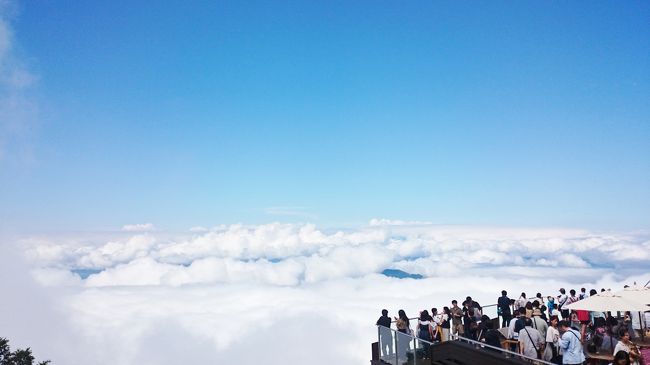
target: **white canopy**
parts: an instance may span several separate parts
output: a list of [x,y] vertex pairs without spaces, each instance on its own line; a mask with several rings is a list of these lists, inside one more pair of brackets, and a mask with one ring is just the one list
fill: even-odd
[[637,311],[642,312],[650,310],[650,305],[648,305],[645,296],[644,291],[639,291],[635,292],[630,290],[625,295],[620,292],[613,293],[609,291],[602,292],[571,304],[565,307],[566,309],[577,310],[599,311],[600,312],[613,311]]
[[616,293],[616,294],[628,299],[645,304],[650,305],[650,288],[638,286],[634,285]]

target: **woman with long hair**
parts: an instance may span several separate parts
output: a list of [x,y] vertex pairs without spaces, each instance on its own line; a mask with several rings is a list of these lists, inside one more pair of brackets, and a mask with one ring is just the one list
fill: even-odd
[[559,351],[559,342],[560,334],[558,328],[559,319],[557,315],[552,315],[550,318],[550,324],[547,330],[546,335],[545,341],[546,343],[545,350],[543,354],[543,360],[555,363],[561,363],[561,355]]
[[396,351],[398,358],[402,359],[406,359],[406,353],[408,349],[411,338],[412,332],[410,326],[410,321],[404,310],[400,309],[398,312],[398,317],[395,317],[396,325],[397,329],[396,338]]
[[405,333],[406,334],[410,334],[410,321],[404,310],[400,309],[398,312],[398,317],[395,317],[396,322],[396,326],[399,332]]
[[416,333],[418,338],[422,339],[429,342],[433,342],[434,338],[434,332],[432,322],[433,318],[429,314],[427,310],[423,310],[420,314],[417,327]]

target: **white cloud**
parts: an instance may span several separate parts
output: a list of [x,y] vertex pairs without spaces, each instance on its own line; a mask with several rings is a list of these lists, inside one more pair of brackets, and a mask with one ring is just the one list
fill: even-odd
[[133,224],[125,225],[122,227],[122,231],[131,232],[144,232],[153,231],[155,228],[153,224],[151,223],[145,223],[143,224]]
[[[447,305],[451,299],[462,299],[469,294],[484,305],[494,302],[500,291],[554,294],[559,287],[616,288],[626,283],[647,281],[648,238],[642,234],[600,234],[581,230],[519,229],[425,225],[377,225],[344,231],[326,232],[313,225],[272,223],[254,226],[232,225],[178,237],[162,237],[162,233],[123,233],[99,243],[70,238],[23,240],[21,246],[30,261],[24,272],[30,272],[40,285],[34,284],[25,290],[57,293],[47,300],[63,310],[65,323],[74,332],[87,339],[82,351],[97,364],[172,364],[178,362],[178,352],[190,351],[193,361],[252,363],[256,360],[247,350],[252,347],[264,351],[266,363],[300,363],[308,357],[315,364],[339,363],[356,364],[369,360],[369,344],[375,336],[374,323],[382,307],[393,313],[403,308],[411,315],[422,309]],[[57,348],[45,347],[49,354],[42,357],[73,365],[84,361],[72,359],[66,349],[72,347],[64,338]],[[423,280],[401,280],[380,275],[387,267],[425,276]],[[88,267],[103,270],[82,280],[68,270]],[[15,311],[26,317],[36,308],[15,306]],[[6,327],[8,337],[19,333],[16,322]],[[310,358],[313,351],[322,351],[323,345],[327,350],[322,357]],[[14,288],[7,293],[19,298],[23,289]],[[44,343],[46,339],[37,339],[31,346]]]
[[309,212],[307,208],[298,206],[276,206],[272,207],[268,207],[264,209],[265,214],[270,215],[268,216],[286,217],[301,218],[305,220],[309,220],[313,221],[319,218],[317,216]]
[[431,225],[431,222],[423,221],[410,221],[398,220],[382,219],[374,218],[369,221],[369,226],[408,226],[427,225]]

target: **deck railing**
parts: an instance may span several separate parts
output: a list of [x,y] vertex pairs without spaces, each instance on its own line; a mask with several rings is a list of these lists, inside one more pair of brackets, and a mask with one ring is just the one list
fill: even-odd
[[[427,357],[429,353],[429,346],[434,346],[440,343],[439,341],[432,342],[421,339],[412,334],[404,333],[391,328],[377,325],[378,341],[381,360],[392,365],[413,365],[422,363],[422,359]],[[537,364],[553,365],[553,363],[534,358],[505,349],[488,345],[484,343],[456,335],[451,335],[451,341],[459,341],[467,343],[474,346],[478,350],[488,350],[502,354],[504,358],[516,358],[528,361]],[[432,361],[436,359],[429,359]]]

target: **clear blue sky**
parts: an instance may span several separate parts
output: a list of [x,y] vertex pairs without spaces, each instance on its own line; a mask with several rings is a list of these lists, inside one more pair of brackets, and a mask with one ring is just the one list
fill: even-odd
[[265,2],[243,1],[85,2],[21,1],[12,22],[16,52],[39,80],[31,92],[40,112],[28,142],[32,151],[29,163],[0,162],[0,220],[7,229],[25,230],[120,228],[123,224],[151,222],[160,228],[180,230],[196,225],[209,226],[222,223],[313,222],[322,226],[355,225],[376,218],[431,221],[436,223],[582,227],[596,229],[650,229],[650,2],[405,1],[303,1]]

